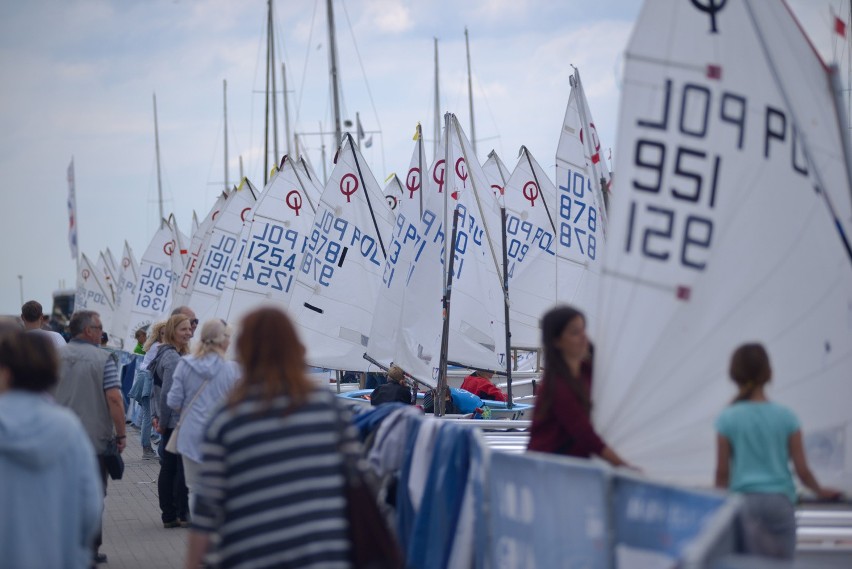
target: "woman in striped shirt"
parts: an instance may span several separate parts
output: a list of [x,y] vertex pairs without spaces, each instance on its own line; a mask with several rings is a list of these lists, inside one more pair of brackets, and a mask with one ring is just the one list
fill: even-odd
[[221,567],[304,567],[350,568],[350,548],[344,489],[343,452],[356,453],[360,450],[348,417],[343,417],[331,391],[315,385],[305,376],[304,348],[286,314],[275,308],[262,308],[245,317],[237,343],[238,360],[243,364],[243,376],[224,406],[213,414],[201,448],[203,457],[186,567],[196,569],[209,551],[208,561]]

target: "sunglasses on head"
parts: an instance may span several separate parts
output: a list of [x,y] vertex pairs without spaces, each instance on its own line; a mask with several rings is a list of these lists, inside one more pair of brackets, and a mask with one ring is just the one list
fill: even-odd
[[191,318],[190,322],[192,326],[197,326],[199,322],[200,321],[196,318],[192,319]]

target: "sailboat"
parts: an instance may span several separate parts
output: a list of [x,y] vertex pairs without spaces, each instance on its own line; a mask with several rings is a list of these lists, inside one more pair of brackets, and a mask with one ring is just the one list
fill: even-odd
[[246,244],[241,238],[244,222],[249,219],[257,197],[257,192],[246,177],[223,203],[221,211],[215,218],[211,217],[212,224],[207,235],[199,249],[200,253],[197,272],[192,281],[192,288],[186,303],[195,313],[200,321],[205,321],[215,316],[220,297],[229,280],[235,280],[240,270],[239,261]]
[[77,269],[76,290],[74,304],[74,310],[93,310],[99,313],[104,330],[108,330],[111,325],[114,309],[114,305],[111,288],[105,284],[102,271],[92,264],[88,257],[83,253],[77,263]]
[[652,477],[703,487],[712,482],[715,453],[714,419],[737,392],[726,373],[732,351],[743,342],[758,341],[768,349],[774,371],[767,396],[793,409],[801,422],[809,463],[822,483],[852,491],[852,276],[852,195],[842,107],[837,104],[836,71],[824,65],[784,3],[745,0],[711,3],[653,0],[645,3],[626,52],[614,190],[600,296],[593,396],[595,422],[606,441]]
[[117,286],[114,317],[110,331],[110,337],[116,339],[119,348],[131,348],[124,341],[128,333],[131,306],[135,298],[139,267],[135,256],[129,244],[125,240]]
[[219,302],[217,316],[231,323],[237,323],[251,309],[266,303],[288,305],[294,289],[295,280],[301,266],[302,255],[307,239],[311,233],[314,216],[321,195],[303,168],[304,163],[300,161],[295,162],[286,154],[260,196],[244,226],[247,243],[239,260],[240,269],[235,279],[229,281],[226,290]]
[[380,272],[388,252],[387,245],[393,222],[393,215],[377,183],[356,146],[352,136],[347,133],[336,156],[336,163],[317,206],[311,233],[308,237],[288,308],[299,330],[299,334],[307,349],[306,361],[312,366],[342,370],[367,371],[369,366],[363,355],[368,340],[380,279]]

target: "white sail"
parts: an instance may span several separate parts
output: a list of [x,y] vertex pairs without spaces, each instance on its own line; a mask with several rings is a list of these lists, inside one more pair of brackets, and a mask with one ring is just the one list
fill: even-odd
[[545,195],[546,203],[554,219],[557,242],[557,271],[556,280],[557,302],[574,305],[586,313],[588,329],[593,335],[597,325],[596,311],[602,260],[606,244],[605,229],[606,219],[601,183],[602,172],[599,140],[588,110],[578,73],[575,69],[570,94],[556,155],[556,195],[552,203]]
[[95,265],[95,269],[102,283],[109,294],[110,300],[115,305],[115,295],[117,279],[113,270],[106,258],[105,254],[102,250],[98,255],[97,261]]
[[92,310],[99,313],[104,331],[110,329],[114,308],[111,290],[106,286],[100,273],[92,264],[85,254],[82,254],[78,262],[74,310]]
[[185,273],[189,258],[188,246],[189,240],[179,229],[175,216],[171,214],[168,219],[168,225],[172,233],[172,240],[170,246],[173,252],[171,255],[171,265],[173,274],[179,278]]
[[444,278],[450,263],[444,261],[451,239],[453,211],[458,209],[459,213],[456,241],[452,250],[454,261],[448,343],[448,361],[480,369],[499,370],[505,367],[505,348],[504,307],[501,280],[497,272],[497,256],[491,247],[489,235],[499,241],[499,231],[491,224],[499,222],[499,206],[465,136],[454,115],[447,115],[448,125],[442,138],[443,153],[430,169],[423,206],[420,229],[421,241],[409,266],[403,312],[400,324],[400,340],[394,360],[415,377],[432,384],[436,384],[443,317]]
[[165,219],[161,221],[161,225],[150,241],[139,263],[135,295],[130,305],[130,315],[124,341],[125,346],[135,345],[134,332],[140,328],[165,319],[172,301],[172,294],[177,278],[172,271],[171,257],[174,253],[174,248],[172,231]]
[[[425,165],[425,155],[419,129],[406,177],[405,189],[396,174],[385,190],[385,196],[390,206],[393,202],[394,224],[389,238],[388,253],[382,269],[381,284],[379,288],[366,354],[387,367],[395,360],[394,356],[405,297],[405,289],[407,273],[410,263],[421,240],[419,227],[422,193],[423,188],[421,170]],[[408,301],[416,302],[415,298]]]
[[[437,158],[430,167],[421,181],[419,190],[412,192],[419,208],[421,198],[423,209],[412,231],[411,224],[406,225],[399,261],[394,261],[393,273],[382,279],[392,278],[404,287],[393,351],[392,361],[418,380],[433,387],[437,385],[442,332],[443,290],[443,248],[446,237],[443,220],[445,171],[445,136],[441,136],[436,153]],[[383,356],[371,343],[367,352],[378,360]],[[417,178],[410,172],[412,183]]]
[[482,166],[483,171],[490,186],[500,205],[504,205],[504,197],[505,187],[511,175],[506,166],[493,149],[489,154],[487,160]]
[[197,217],[197,213],[193,209],[191,225],[191,230],[190,235],[195,235],[198,229],[199,225],[198,219]]
[[538,348],[540,341],[539,321],[542,315],[555,304],[558,293],[556,289],[557,251],[558,235],[553,217],[556,188],[526,148],[522,146],[519,161],[505,187],[504,200],[506,212],[506,232],[510,306],[511,342],[513,347]]
[[822,483],[852,491],[852,290],[852,259],[825,198],[835,199],[833,211],[848,211],[849,176],[827,71],[783,3],[734,0],[714,5],[657,0],[646,2],[629,45],[625,64],[615,184],[602,283],[594,390],[594,418],[606,441],[651,476],[692,484],[711,484],[715,454],[714,420],[736,392],[726,372],[732,350],[745,341],[759,341],[768,348],[774,371],[767,396],[792,408],[801,421],[809,460]]
[[110,270],[117,280],[120,270],[111,251],[109,247],[107,247],[104,252],[104,257]]
[[[128,335],[128,330],[131,308],[134,301],[138,277],[138,263],[127,241],[125,241],[121,261],[116,294],[116,300],[113,321],[110,330],[110,337],[116,339],[120,348],[130,351],[134,345],[126,343],[125,339]],[[129,335],[135,334],[136,330],[132,330]]]
[[307,348],[307,361],[314,366],[351,370],[367,370],[369,365],[363,356],[367,343],[388,243],[387,238],[391,230],[393,216],[377,183],[350,136],[346,135],[343,145],[338,151],[335,165],[319,204],[290,303],[290,312],[298,326],[301,337]]
[[218,196],[216,201],[200,225],[193,231],[190,242],[189,250],[184,269],[181,273],[176,273],[177,281],[175,286],[172,307],[176,308],[187,304],[194,285],[195,278],[198,272],[198,268],[203,258],[203,246],[208,239],[215,221],[228,198],[229,194],[224,192]]
[[199,249],[200,253],[197,272],[193,281],[190,294],[186,303],[194,312],[199,320],[203,322],[215,316],[219,300],[229,280],[236,279],[239,272],[239,262],[246,243],[241,240],[243,224],[250,217],[252,209],[256,203],[257,192],[247,178],[244,178],[238,188],[230,194],[213,221],[209,234]]
[[311,232],[319,196],[314,194],[313,184],[306,179],[305,173],[286,155],[279,169],[272,175],[252,211],[250,222],[244,226],[246,245],[236,280],[230,282],[230,300],[223,295],[217,315],[233,324],[237,324],[244,315],[254,308],[266,303],[287,306],[292,295],[307,239]]
[[383,191],[383,194],[387,203],[393,214],[395,216],[405,193],[403,189],[402,183],[396,173],[392,174]]
[[502,280],[501,214],[499,205],[466,136],[454,115],[450,115],[447,134],[448,146],[447,150],[449,174],[445,197],[446,203],[447,236],[452,236],[453,209],[459,212],[455,247],[447,247],[455,254],[452,286],[448,361],[483,369],[498,370],[505,369],[506,346],[505,341],[505,308]]

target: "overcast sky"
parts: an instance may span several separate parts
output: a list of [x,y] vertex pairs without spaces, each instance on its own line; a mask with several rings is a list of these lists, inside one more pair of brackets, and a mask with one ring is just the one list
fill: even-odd
[[[240,155],[248,178],[262,187],[266,29],[265,0],[32,1],[0,3],[0,178],[3,182],[0,226],[0,314],[19,314],[22,282],[24,300],[37,299],[49,310],[52,290],[75,287],[75,265],[69,253],[66,169],[74,156],[80,251],[96,262],[99,251],[109,248],[119,258],[126,239],[139,259],[159,223],[152,95],[157,95],[164,212],[174,213],[184,233],[189,233],[193,209],[203,218],[224,186],[223,79],[227,79],[229,171],[231,184],[238,181]],[[358,111],[365,131],[377,131],[365,156],[382,187],[387,176],[407,168],[415,125],[422,122],[430,161],[434,122],[434,37],[439,38],[440,110],[456,113],[469,133],[464,28],[469,28],[478,155],[482,162],[494,148],[511,170],[523,143],[550,173],[568,96],[571,65],[579,67],[602,144],[614,148],[623,52],[641,3],[634,0],[429,0],[334,0],[344,119],[354,120]],[[308,133],[332,130],[325,1],[317,0],[274,0],[278,89],[282,57],[287,66],[290,116],[294,131]],[[849,14],[849,0],[794,0],[789,3],[824,59],[847,57],[831,32],[830,4],[836,12]],[[321,144],[326,144],[326,162],[330,172],[334,137],[309,134],[302,138],[315,169],[322,175]],[[286,152],[282,100],[279,95],[279,154]]]

